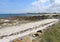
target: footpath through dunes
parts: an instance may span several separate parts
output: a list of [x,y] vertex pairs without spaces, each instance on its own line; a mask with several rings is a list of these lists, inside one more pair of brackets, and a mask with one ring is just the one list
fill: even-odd
[[33,32],[37,32],[39,30],[47,29],[45,28],[47,27],[54,24],[60,20],[56,19],[46,19],[44,20],[43,20],[31,23],[24,24],[15,26],[9,27],[7,27],[0,29],[0,42],[9,42],[9,41],[14,39],[20,37],[27,35]]

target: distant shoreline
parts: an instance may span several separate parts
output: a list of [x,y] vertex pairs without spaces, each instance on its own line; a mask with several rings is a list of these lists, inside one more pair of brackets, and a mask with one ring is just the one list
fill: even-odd
[[[50,14],[50,13],[47,13],[47,14],[46,13],[21,13],[21,14],[0,14],[0,18],[8,18],[8,17],[14,17],[14,16],[40,16],[40,15],[47,15]],[[56,13],[55,15],[57,15]],[[58,15],[60,15],[59,13]],[[51,14],[53,14],[51,13]]]

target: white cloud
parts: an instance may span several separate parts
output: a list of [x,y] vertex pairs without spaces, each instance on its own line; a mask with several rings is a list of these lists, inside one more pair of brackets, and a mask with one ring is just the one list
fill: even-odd
[[44,4],[48,1],[49,2],[51,0],[37,0],[33,2],[32,1],[32,5],[31,3],[32,7],[30,7],[28,11],[33,12],[41,12],[46,11],[46,9],[50,6],[52,5],[48,4],[50,5],[46,5]]
[[40,2],[44,3],[48,0],[39,0]]
[[53,0],[54,1],[53,4],[47,9],[51,12],[56,12],[60,13],[60,0]]
[[57,4],[60,4],[60,0],[55,0],[56,5]]
[[[32,5],[32,7],[28,10],[31,12],[60,12],[60,0],[37,0],[33,2]],[[50,4],[45,6],[44,4],[48,1]],[[48,4],[48,3],[47,2],[47,4]]]

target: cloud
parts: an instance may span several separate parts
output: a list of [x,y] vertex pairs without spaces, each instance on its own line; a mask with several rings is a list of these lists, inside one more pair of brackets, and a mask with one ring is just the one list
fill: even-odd
[[39,0],[40,2],[44,3],[49,0]]
[[60,0],[55,0],[56,5],[57,4],[60,4]]
[[31,6],[32,5],[29,10],[31,11],[29,12],[41,12],[46,11],[47,8],[51,6],[52,2],[50,5],[50,0],[37,0],[33,2],[32,2]]
[[60,0],[35,0],[37,1],[32,2],[31,6],[32,4],[32,7],[28,10],[31,12],[60,12]]
[[46,10],[49,10],[49,12],[55,12],[60,13],[60,0],[52,0],[54,1],[53,4]]

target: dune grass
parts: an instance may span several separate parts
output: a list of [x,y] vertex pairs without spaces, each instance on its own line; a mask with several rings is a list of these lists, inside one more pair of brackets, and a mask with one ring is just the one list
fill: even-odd
[[51,26],[53,27],[49,27],[49,29],[48,29],[43,33],[42,38],[40,42],[60,42],[60,21],[58,24]]
[[48,29],[44,31],[43,32],[41,36],[39,36],[39,38],[34,39],[34,42],[60,42],[60,22],[58,23],[57,23],[50,27],[48,27]]

